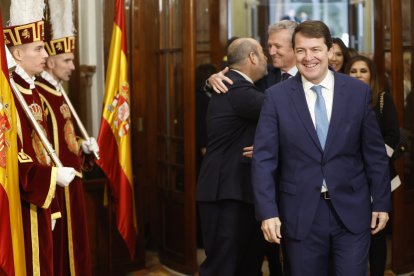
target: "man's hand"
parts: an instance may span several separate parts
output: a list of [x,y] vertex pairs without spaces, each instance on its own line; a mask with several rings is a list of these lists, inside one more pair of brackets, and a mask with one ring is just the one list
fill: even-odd
[[371,229],[371,234],[375,234],[384,229],[386,225],[388,220],[389,220],[389,216],[387,212],[372,212]]
[[99,147],[97,143],[95,138],[94,137],[90,137],[89,139],[83,141],[81,145],[83,152],[87,154],[91,154],[93,152],[99,153]]
[[59,167],[58,169],[57,167],[56,184],[61,187],[65,187],[69,186],[69,185],[74,178],[75,176],[75,172],[74,168],[70,167]]
[[263,232],[266,241],[273,243],[277,243],[280,244],[280,241],[282,237],[281,234],[281,222],[279,218],[275,217],[262,221],[261,228]]
[[232,80],[225,76],[225,75],[229,70],[228,66],[221,71],[217,73],[210,76],[208,80],[208,82],[211,88],[217,93],[225,93],[229,91],[224,83],[224,81],[228,83],[229,84],[233,84]]
[[243,156],[245,157],[252,158],[253,154],[253,144],[252,146],[246,147],[243,148]]

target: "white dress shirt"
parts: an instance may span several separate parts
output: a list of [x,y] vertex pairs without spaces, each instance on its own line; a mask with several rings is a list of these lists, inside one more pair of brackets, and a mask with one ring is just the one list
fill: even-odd
[[315,118],[315,114],[314,112],[316,99],[317,97],[316,93],[310,89],[315,85],[322,85],[322,95],[324,99],[326,107],[327,115],[329,123],[330,122],[332,111],[333,100],[334,94],[334,77],[332,71],[328,70],[328,73],[324,79],[318,84],[314,84],[307,80],[302,76],[302,81],[306,99],[308,107],[313,123],[316,129]]

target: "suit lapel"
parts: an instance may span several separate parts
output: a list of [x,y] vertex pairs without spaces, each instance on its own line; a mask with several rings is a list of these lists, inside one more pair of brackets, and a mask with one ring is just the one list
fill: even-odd
[[334,84],[334,91],[331,118],[328,131],[327,138],[325,146],[325,152],[329,149],[331,145],[339,126],[344,114],[347,114],[346,109],[346,104],[347,99],[346,94],[346,83],[343,78],[342,78],[336,73],[333,74],[335,79]]
[[302,84],[300,74],[298,74],[294,77],[295,81],[291,83],[294,83],[292,90],[290,94],[293,103],[303,125],[309,134],[312,140],[319,150],[323,151],[321,147],[309,110],[306,100],[305,95]]

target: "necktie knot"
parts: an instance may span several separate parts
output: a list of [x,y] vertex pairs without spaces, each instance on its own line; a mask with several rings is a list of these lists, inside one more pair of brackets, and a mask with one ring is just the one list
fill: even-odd
[[311,87],[311,90],[315,92],[319,98],[320,95],[321,97],[322,95],[322,86],[320,85],[315,85]]
[[288,73],[282,73],[282,81],[287,80],[291,75]]

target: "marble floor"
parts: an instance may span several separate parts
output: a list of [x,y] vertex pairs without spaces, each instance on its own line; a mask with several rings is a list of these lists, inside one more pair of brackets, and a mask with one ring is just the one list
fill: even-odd
[[[146,260],[146,264],[147,268],[137,271],[128,274],[127,276],[187,276],[189,275],[182,274],[172,270],[160,264],[157,254],[154,252],[147,252]],[[389,269],[385,272],[384,276],[414,276],[414,272],[403,274],[396,274]],[[199,265],[204,259],[205,257],[203,250],[197,250],[197,257]],[[267,267],[267,262],[265,261],[262,268],[263,276],[268,276],[269,274]],[[198,274],[193,275],[198,276]]]

